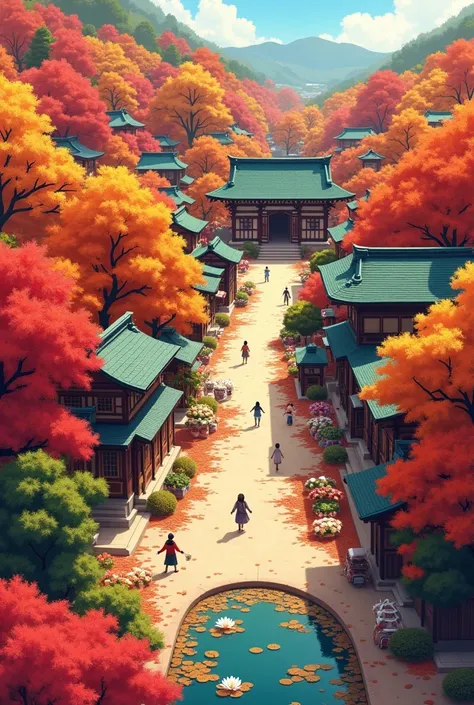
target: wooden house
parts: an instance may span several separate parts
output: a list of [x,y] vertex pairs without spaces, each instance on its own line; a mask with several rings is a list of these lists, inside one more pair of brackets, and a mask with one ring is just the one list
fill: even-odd
[[92,429],[100,438],[92,461],[85,463],[74,463],[73,469],[87,469],[97,477],[104,477],[108,482],[110,499],[122,501],[126,519],[131,516],[134,504],[153,481],[174,444],[174,410],[184,393],[165,385],[163,381],[167,368],[182,348],[178,345],[156,340],[138,330],[133,321],[132,313],[126,313],[100,334],[101,340],[97,353],[103,360],[103,366],[100,371],[93,374],[91,390],[75,389],[59,392],[59,401],[79,415],[90,413]]
[[473,258],[474,250],[466,247],[454,248],[367,248],[355,244],[351,254],[330,264],[320,266],[321,277],[330,303],[348,306],[348,320],[324,329],[328,347],[336,364],[336,375],[341,405],[347,415],[350,437],[362,439],[374,463],[386,463],[393,457],[396,440],[410,440],[413,435],[413,426],[405,422],[403,414],[394,406],[380,406],[376,401],[362,401],[358,395],[362,388],[375,382],[377,378],[377,371],[384,361],[377,356],[377,346],[388,336],[413,331],[413,317],[438,300],[454,296],[449,281],[457,269]]
[[142,130],[146,127],[144,124],[136,120],[130,115],[126,109],[107,111],[107,114],[109,118],[109,126],[115,134],[120,134],[126,132],[135,135],[138,130]]
[[167,135],[158,135],[153,138],[158,141],[160,145],[162,152],[176,152],[180,142],[172,139]]
[[93,175],[96,170],[96,163],[98,159],[104,155],[104,152],[93,150],[87,147],[80,142],[77,136],[72,136],[70,137],[52,137],[52,138],[57,148],[66,148],[71,154],[75,162],[77,163],[86,169],[87,175]]
[[353,230],[357,217],[358,206],[360,201],[366,202],[370,196],[370,191],[368,188],[365,195],[360,199],[348,202],[346,205],[348,213],[348,216],[346,220],[332,227],[328,228],[328,241],[334,248],[339,259],[347,254],[344,250],[343,242],[346,235]]
[[382,167],[382,163],[386,158],[371,149],[357,158],[362,162],[363,168],[371,168],[375,171],[380,171]]
[[244,158],[230,157],[230,175],[226,184],[208,194],[209,199],[223,201],[230,211],[232,227],[232,240],[237,242],[254,241],[262,243],[274,240],[305,244],[326,243],[329,212],[336,203],[353,199],[354,195],[335,184],[332,180],[330,164],[332,158],[328,156],[311,158]]
[[304,397],[308,388],[313,385],[319,385],[323,386],[324,382],[325,367],[328,365],[327,352],[313,343],[310,343],[303,347],[297,347],[295,350],[296,363],[298,370],[298,380],[300,384],[301,394]]
[[193,288],[201,293],[206,300],[206,305],[208,320],[206,323],[193,324],[193,332],[191,336],[193,340],[201,341],[215,325],[215,316],[218,304],[225,300],[226,296],[226,292],[221,287],[223,286],[222,281],[225,270],[224,268],[218,268],[203,264],[203,276],[206,282],[194,286]]
[[238,265],[243,255],[243,253],[228,245],[217,236],[212,240],[206,244],[200,245],[193,250],[192,255],[204,264],[224,270],[222,277],[222,282],[221,286],[225,294],[221,301],[222,306],[229,307],[235,299],[237,291],[237,283]]
[[442,127],[445,122],[450,120],[453,118],[453,114],[448,111],[439,111],[427,110],[424,115],[428,122],[429,126],[436,128]]
[[199,219],[190,214],[187,210],[185,205],[183,204],[174,211],[172,215],[172,220],[171,229],[176,233],[182,236],[186,241],[185,253],[189,254],[196,248],[202,232],[208,224],[208,221]]
[[182,390],[183,394],[178,406],[185,408],[189,399],[196,396],[196,392],[191,386],[186,384],[186,374],[190,372],[196,372],[201,365],[198,356],[205,345],[201,342],[192,340],[178,333],[174,327],[165,327],[160,332],[158,338],[161,341],[170,345],[179,347],[178,351],[167,367],[164,373],[164,383]]
[[171,185],[179,187],[182,179],[185,175],[187,165],[180,160],[176,152],[144,152],[140,157],[139,161],[135,169],[139,173],[145,173],[149,171],[154,172],[167,179]]
[[369,136],[373,136],[377,133],[370,127],[345,127],[341,133],[334,137],[337,144],[336,153],[343,151],[348,148],[358,146],[363,139]]

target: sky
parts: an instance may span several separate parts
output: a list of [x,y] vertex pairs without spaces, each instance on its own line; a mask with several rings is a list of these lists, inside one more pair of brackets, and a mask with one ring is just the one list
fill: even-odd
[[334,2],[321,0],[233,0],[152,0],[156,5],[191,27],[201,36],[221,46],[245,46],[270,40],[286,43],[308,36],[318,36],[338,42],[350,42],[375,51],[384,52],[394,51],[422,32],[432,29],[470,4],[474,0],[338,0]]

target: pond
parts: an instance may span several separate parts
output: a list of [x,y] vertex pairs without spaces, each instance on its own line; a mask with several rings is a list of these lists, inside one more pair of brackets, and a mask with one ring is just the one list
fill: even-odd
[[[225,591],[204,599],[188,613],[178,635],[169,670],[169,677],[183,686],[183,702],[187,705],[207,705],[218,698],[240,698],[247,705],[335,705],[337,700],[353,705],[367,705],[367,699],[357,655],[342,625],[327,611],[317,604],[282,591],[263,588],[244,588]],[[236,691],[225,690],[221,685],[222,680],[232,675],[242,682]],[[233,619],[234,625],[218,627],[216,621],[225,617]]]

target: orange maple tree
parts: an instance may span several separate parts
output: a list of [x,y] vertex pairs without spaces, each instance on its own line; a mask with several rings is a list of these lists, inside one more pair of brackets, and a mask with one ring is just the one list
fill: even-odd
[[470,100],[474,95],[474,40],[459,39],[447,47],[445,54],[441,54],[439,58],[439,66],[447,75],[444,93],[444,96],[452,99],[456,103],[461,104]]
[[131,112],[138,108],[137,93],[134,87],[122,77],[119,73],[113,72],[104,72],[100,77],[98,84],[99,95],[106,105],[108,110],[112,110],[125,109]]
[[231,153],[236,156],[244,155],[239,150],[235,150],[232,145],[226,146],[222,145],[213,137],[204,135],[196,139],[191,147],[183,154],[183,160],[188,166],[187,173],[196,179],[207,173],[215,173],[223,179],[227,178],[229,171],[229,162],[228,155]]
[[206,194],[222,186],[226,182],[218,175],[211,172],[202,176],[193,183],[188,190],[188,194],[195,200],[194,204],[189,206],[188,210],[195,216],[203,220],[209,221],[212,226],[224,226],[229,224],[230,219],[227,209],[223,203],[219,201],[213,201],[208,198]]
[[295,110],[285,113],[275,126],[273,132],[273,136],[275,143],[283,149],[287,155],[298,150],[299,144],[304,140],[307,130],[302,114]]

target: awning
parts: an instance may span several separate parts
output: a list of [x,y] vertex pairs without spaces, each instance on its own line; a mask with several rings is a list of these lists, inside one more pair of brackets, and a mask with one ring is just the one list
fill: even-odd
[[356,409],[361,408],[363,408],[363,403],[360,399],[359,394],[354,394],[349,397],[353,407]]
[[225,291],[219,290],[216,295],[216,298],[222,299],[226,297],[227,293]]

